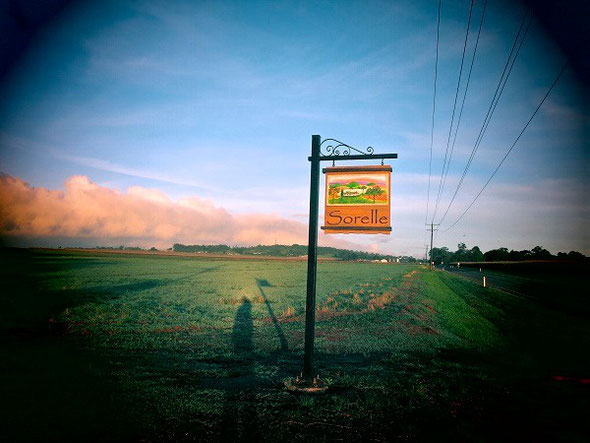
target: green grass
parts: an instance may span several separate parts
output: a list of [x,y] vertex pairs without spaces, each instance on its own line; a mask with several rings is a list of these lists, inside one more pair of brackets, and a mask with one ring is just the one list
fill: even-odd
[[[585,431],[584,411],[588,410],[588,385],[579,381],[590,376],[587,350],[590,340],[586,318],[562,312],[442,273],[413,266],[336,262],[319,263],[316,338],[316,370],[330,385],[329,393],[321,396],[294,395],[282,389],[282,379],[300,373],[303,350],[306,268],[305,262],[238,260],[40,251],[4,250],[0,283],[1,377],[0,396],[3,400],[0,440],[54,440],[94,438],[124,440],[174,441],[257,440],[321,441],[339,439],[450,439],[454,440],[543,439],[582,439]],[[566,381],[554,381],[553,376],[569,377]]]
[[360,196],[344,196],[342,197],[334,198],[330,198],[328,201],[329,204],[372,204],[370,205],[379,204],[383,204],[383,202],[378,200],[375,203],[372,198],[368,197]]

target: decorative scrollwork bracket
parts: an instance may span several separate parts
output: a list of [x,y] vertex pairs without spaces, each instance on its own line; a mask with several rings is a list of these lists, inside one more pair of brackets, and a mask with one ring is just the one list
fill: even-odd
[[351,155],[351,151],[363,155],[373,155],[374,151],[374,147],[368,146],[364,151],[332,138],[329,138],[322,141],[320,145],[320,157],[323,158],[328,157],[330,158],[343,156],[347,156]]

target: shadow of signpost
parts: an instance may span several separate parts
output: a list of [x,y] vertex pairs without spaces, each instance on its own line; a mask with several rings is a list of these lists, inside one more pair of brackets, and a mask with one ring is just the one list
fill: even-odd
[[262,287],[273,287],[267,280],[263,279],[256,279],[257,286],[263,298],[276,331],[279,338],[281,351],[284,352],[288,351],[288,346],[287,341],[281,327],[268,299]]

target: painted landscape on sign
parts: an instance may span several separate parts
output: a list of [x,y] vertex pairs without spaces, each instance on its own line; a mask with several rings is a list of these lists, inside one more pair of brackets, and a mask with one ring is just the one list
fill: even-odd
[[374,205],[387,205],[389,201],[389,190],[388,175],[383,173],[357,173],[353,174],[328,174],[326,178],[327,182],[326,185],[327,193],[326,197],[328,205],[357,205],[361,204]]

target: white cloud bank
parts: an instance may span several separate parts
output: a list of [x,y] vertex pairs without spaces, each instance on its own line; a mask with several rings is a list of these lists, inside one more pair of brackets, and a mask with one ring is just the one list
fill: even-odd
[[[85,176],[73,176],[66,180],[64,190],[51,190],[40,187],[33,187],[21,179],[6,175],[0,175],[0,234],[8,244],[49,245],[55,240],[55,246],[65,239],[69,239],[69,244],[97,244],[104,245],[123,244],[145,246],[169,247],[175,242],[187,244],[208,244],[221,243],[233,245],[280,244],[307,244],[307,228],[305,224],[283,218],[274,214],[246,214],[234,215],[225,209],[214,205],[211,201],[195,197],[186,198],[175,201],[159,190],[140,187],[132,187],[123,192],[98,185]],[[354,244],[329,237],[322,237],[321,244],[355,249]]]

